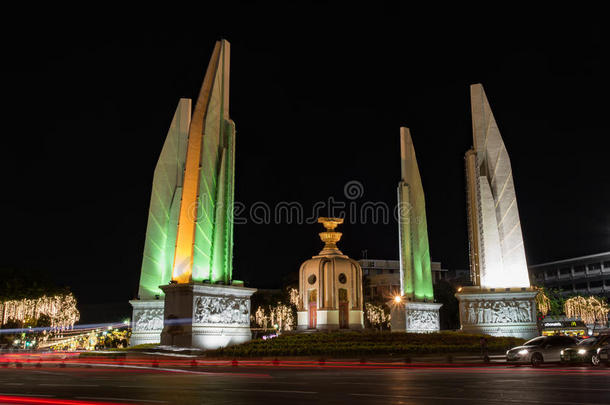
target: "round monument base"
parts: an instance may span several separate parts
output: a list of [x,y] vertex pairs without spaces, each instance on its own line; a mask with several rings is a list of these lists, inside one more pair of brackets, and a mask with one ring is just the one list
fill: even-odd
[[350,309],[348,313],[347,323],[346,327],[341,327],[339,309],[316,309],[315,326],[311,329],[309,311],[297,311],[297,330],[311,330],[315,329],[320,330],[363,330],[363,311],[359,310]]

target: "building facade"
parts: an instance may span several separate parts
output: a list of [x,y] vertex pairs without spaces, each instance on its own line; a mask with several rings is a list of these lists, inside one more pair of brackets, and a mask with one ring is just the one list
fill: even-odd
[[556,289],[561,290],[563,294],[568,295],[574,294],[585,295],[596,295],[605,296],[610,298],[610,252],[602,253],[560,260],[529,266],[530,276],[533,282],[538,285],[551,289]]
[[[400,294],[400,264],[399,260],[362,259],[358,261],[362,267],[364,280],[363,284],[365,301],[389,300],[395,296]],[[431,261],[432,281],[435,285],[439,281],[447,278],[448,270],[442,268],[441,262],[437,262]]]

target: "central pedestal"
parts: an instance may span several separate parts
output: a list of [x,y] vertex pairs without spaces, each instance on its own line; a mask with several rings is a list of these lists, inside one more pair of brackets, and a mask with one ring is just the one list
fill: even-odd
[[466,332],[487,334],[495,336],[513,336],[528,339],[538,335],[538,330],[536,320],[536,308],[535,299],[537,291],[525,288],[513,289],[509,288],[495,289],[486,289],[478,287],[463,287],[461,291],[455,294],[459,302],[461,329]]
[[444,304],[423,302],[408,302],[403,305],[391,305],[391,330],[395,332],[424,333],[436,332],[440,330],[439,313],[439,309]]
[[207,349],[213,349],[246,342],[251,340],[250,319],[250,298],[256,289],[235,286],[215,285],[200,283],[175,283],[159,287],[165,292],[165,300],[163,330],[161,334],[161,344],[174,346]]

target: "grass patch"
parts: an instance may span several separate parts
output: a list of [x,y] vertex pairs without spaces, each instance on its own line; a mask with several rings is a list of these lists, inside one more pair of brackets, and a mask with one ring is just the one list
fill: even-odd
[[487,338],[489,352],[502,352],[512,347],[519,345],[525,341],[519,338],[509,337],[495,337],[486,335],[470,334],[459,332],[442,332],[425,334],[380,332],[376,331],[350,332],[339,332],[335,331],[306,334],[286,334],[270,340],[255,340],[242,344],[220,349],[206,351],[206,355],[210,357],[264,357],[287,356],[321,356],[344,357],[374,356],[418,355],[442,353],[480,353],[480,340],[483,336]]
[[155,348],[161,344],[159,343],[145,343],[147,344],[142,344],[129,347],[122,349],[125,350],[144,350],[151,349]]

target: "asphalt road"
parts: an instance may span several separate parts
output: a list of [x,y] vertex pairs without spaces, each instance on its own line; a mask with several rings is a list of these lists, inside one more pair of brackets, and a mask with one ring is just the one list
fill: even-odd
[[85,366],[0,368],[0,403],[57,404],[127,403],[142,404],[252,404],[256,403],[323,404],[442,404],[451,402],[456,404],[501,403],[532,404],[599,404],[610,403],[610,368],[593,369],[584,367],[546,367],[540,368],[500,366],[412,366],[408,368],[381,369],[371,365],[354,365],[346,368],[324,365],[294,366],[283,363],[277,366],[251,367],[204,367],[178,369],[145,367],[139,368],[116,366]]

